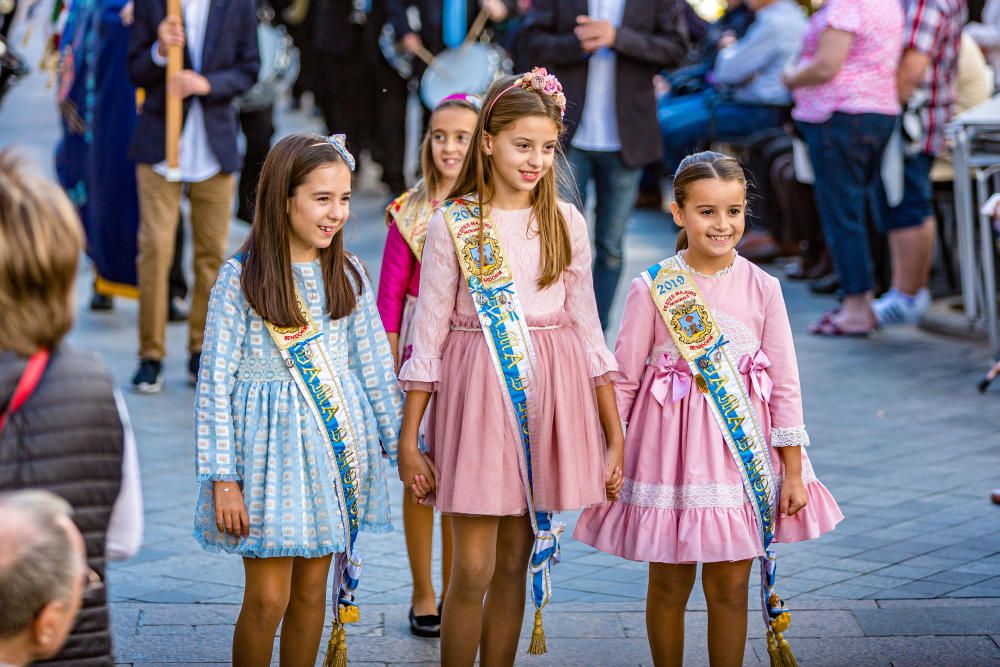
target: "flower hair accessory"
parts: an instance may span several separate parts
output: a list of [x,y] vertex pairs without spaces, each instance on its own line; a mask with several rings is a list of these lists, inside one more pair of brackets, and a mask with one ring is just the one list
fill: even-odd
[[326,143],[330,145],[341,155],[351,172],[355,172],[356,164],[354,156],[350,153],[346,147],[346,134],[334,134],[324,138]]
[[509,87],[495,97],[487,111],[487,117],[497,100],[510,90],[518,87],[527,90],[532,90],[553,97],[555,103],[560,109],[561,117],[565,117],[567,102],[561,84],[556,76],[548,73],[545,67],[534,67],[531,71],[523,74]]

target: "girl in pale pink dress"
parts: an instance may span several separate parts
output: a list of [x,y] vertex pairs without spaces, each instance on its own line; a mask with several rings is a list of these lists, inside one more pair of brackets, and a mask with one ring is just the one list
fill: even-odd
[[[764,554],[754,512],[744,491],[742,478],[705,397],[696,388],[687,362],[681,357],[653,301],[647,284],[640,276],[631,283],[615,353],[621,370],[615,380],[619,412],[627,423],[624,485],[617,501],[583,512],[573,536],[603,551],[632,560],[650,562],[647,613],[648,638],[656,666],[682,664],[684,609],[695,579],[697,562],[704,563],[702,577],[709,612],[708,641],[712,665],[742,665],[747,623],[747,589],[752,560]],[[812,539],[832,529],[843,517],[834,499],[817,479],[804,449],[809,442],[804,424],[796,357],[779,281],[736,254],[735,247],[743,233],[746,187],[742,169],[735,160],[717,153],[701,153],[684,159],[674,180],[673,218],[683,228],[678,243],[679,257],[696,282],[726,338],[728,354],[736,362],[761,425],[776,475],[783,474],[775,540],[788,542]]]
[[[598,505],[620,488],[623,439],[610,376],[618,366],[603,340],[592,284],[590,243],[585,220],[574,206],[557,200],[555,160],[565,99],[544,89],[525,88],[506,76],[488,91],[461,175],[450,197],[479,196],[499,236],[529,330],[536,358],[528,417],[536,510],[563,511]],[[407,393],[400,478],[417,497],[451,516],[454,548],[452,575],[443,609],[441,655],[443,665],[472,665],[479,650],[481,664],[514,664],[524,609],[526,570],[534,538],[519,466],[520,436],[510,424],[500,384],[442,212],[440,208],[431,219],[424,250],[412,356],[399,373]],[[417,430],[432,393],[434,397],[428,416],[430,453],[422,457],[417,448]]]
[[[379,282],[377,305],[390,342],[397,369],[412,353],[414,315],[420,278],[420,262],[430,216],[440,201],[450,192],[461,169],[477,119],[479,99],[459,93],[447,97],[433,110],[421,148],[422,181],[392,201],[386,211],[388,230]],[[413,587],[409,620],[411,632],[417,636],[436,637],[440,635],[440,614],[431,574],[434,514],[433,508],[415,502],[410,494],[404,493],[402,513]],[[442,576],[441,601],[445,598],[451,567],[451,529],[448,517],[442,517]]]

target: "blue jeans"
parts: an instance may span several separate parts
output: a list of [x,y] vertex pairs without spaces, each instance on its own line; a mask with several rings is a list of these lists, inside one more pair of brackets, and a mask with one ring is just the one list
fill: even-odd
[[593,270],[594,287],[598,312],[602,327],[606,329],[623,265],[623,239],[627,221],[633,209],[642,169],[625,166],[618,151],[587,151],[571,146],[567,152],[567,157],[580,198],[568,197],[582,212],[586,210],[588,187],[591,180],[595,183],[596,202],[595,211],[595,254]]
[[664,149],[664,166],[673,175],[682,159],[692,153],[702,150],[712,138],[748,137],[762,130],[781,127],[786,119],[786,112],[783,107],[736,102],[727,100],[715,91],[706,91],[696,94],[679,97],[664,97],[658,103],[657,111]]
[[866,221],[866,209],[877,215],[881,193],[881,166],[882,156],[895,125],[895,116],[880,114],[848,114],[836,112],[825,123],[796,122],[807,146],[815,177],[814,190],[819,215],[830,254],[839,277],[843,293],[847,296],[860,295],[873,289],[873,273]]

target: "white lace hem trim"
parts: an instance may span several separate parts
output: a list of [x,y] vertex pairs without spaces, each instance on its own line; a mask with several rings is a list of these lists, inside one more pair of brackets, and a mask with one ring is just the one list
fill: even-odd
[[805,447],[810,444],[810,439],[804,425],[800,426],[787,428],[772,428],[770,442],[771,446],[775,448],[793,446],[800,446]]
[[[739,509],[749,502],[742,484],[712,484],[679,486],[647,483],[625,477],[619,498],[619,502],[642,507],[673,510],[704,509],[716,508]],[[817,479],[808,459],[803,459],[802,482],[807,485]]]

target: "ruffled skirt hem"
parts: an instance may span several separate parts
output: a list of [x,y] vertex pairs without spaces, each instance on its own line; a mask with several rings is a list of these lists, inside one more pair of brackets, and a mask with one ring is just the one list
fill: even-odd
[[[599,550],[634,561],[685,564],[700,562],[730,562],[755,558],[763,555],[753,510],[749,502],[737,507],[665,508],[642,506],[616,501],[585,511],[579,519],[573,537]],[[793,517],[778,518],[776,539],[780,542],[793,542],[813,539],[833,529],[844,518],[829,492],[818,480],[807,484],[808,505]]]

